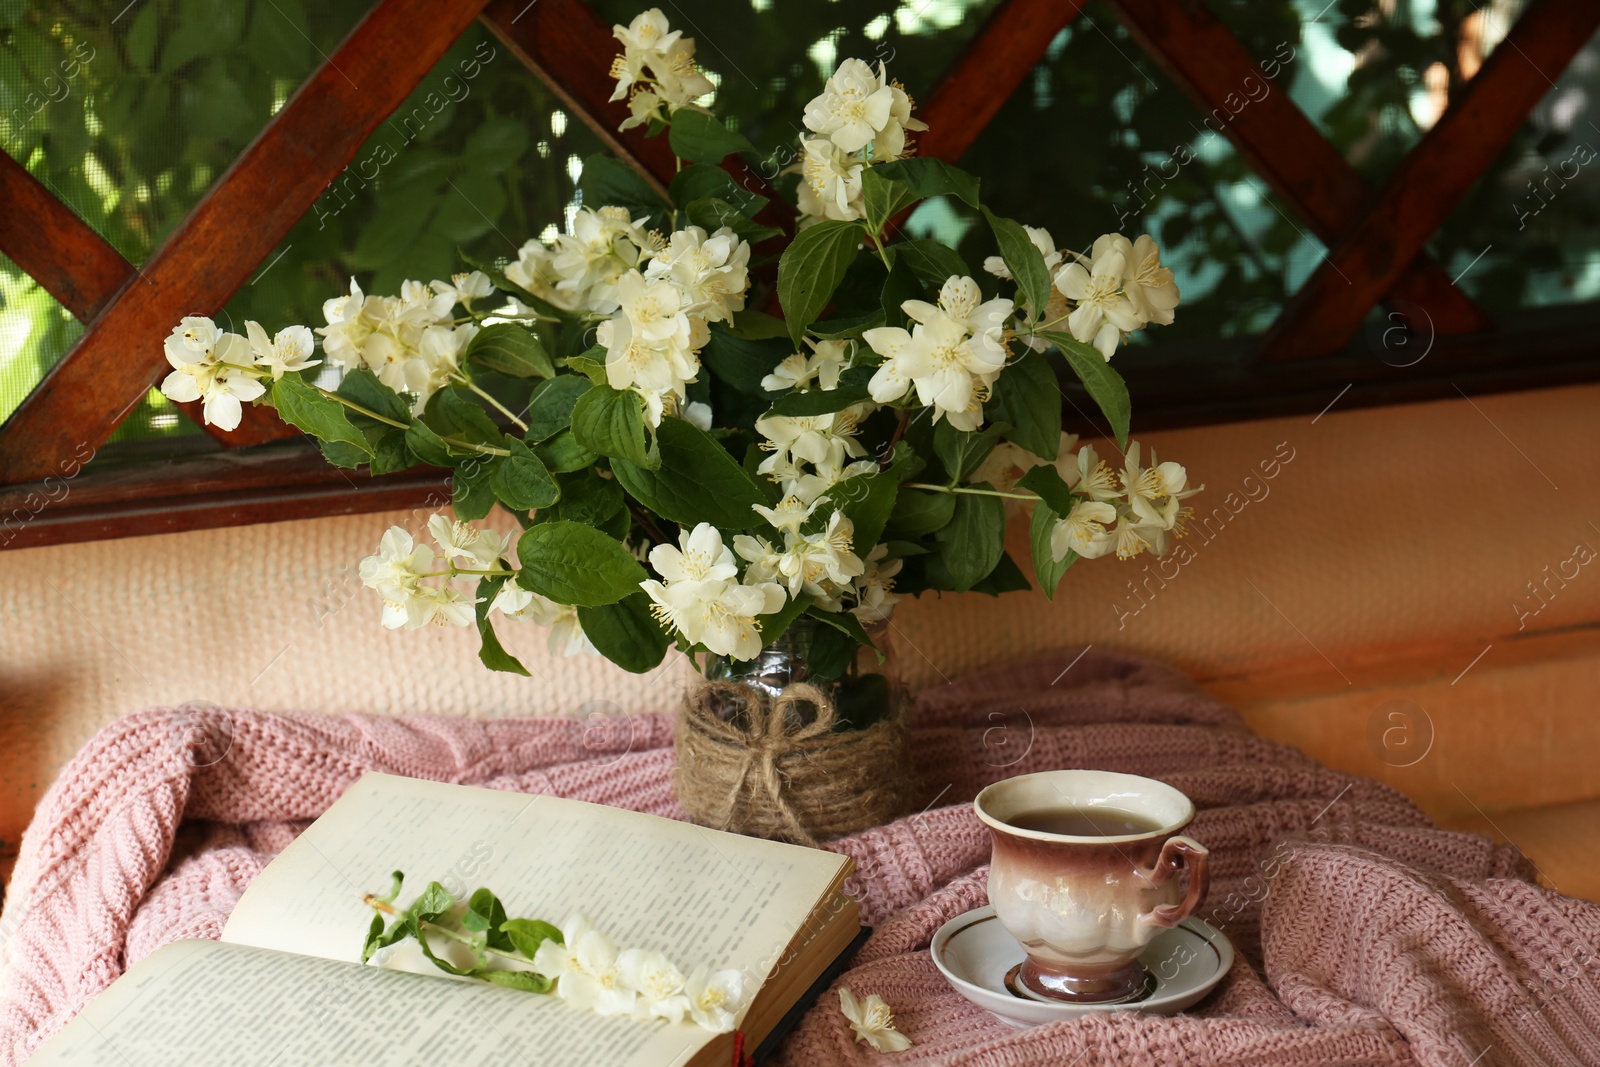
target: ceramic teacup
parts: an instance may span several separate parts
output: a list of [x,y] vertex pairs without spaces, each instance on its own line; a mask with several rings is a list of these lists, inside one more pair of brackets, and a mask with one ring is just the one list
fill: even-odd
[[[1182,792],[1162,782],[1134,775],[1094,770],[1053,770],[1015,777],[987,786],[975,799],[976,814],[990,829],[994,849],[987,887],[1000,924],[1021,943],[1028,956],[1017,977],[1025,992],[1038,997],[1086,1003],[1133,999],[1144,992],[1149,978],[1137,956],[1159,932],[1188,918],[1202,903],[1209,884],[1208,849],[1183,833],[1194,816],[1194,805]],[[1054,832],[1029,826],[1066,827],[1076,832]]]

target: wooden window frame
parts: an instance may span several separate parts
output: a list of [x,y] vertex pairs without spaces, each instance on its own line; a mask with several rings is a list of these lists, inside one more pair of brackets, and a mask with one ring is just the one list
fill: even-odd
[[[142,267],[135,268],[12,158],[0,152],[0,194],[13,206],[0,217],[0,248],[88,328],[0,430],[0,549],[405,507],[438,507],[449,501],[448,472],[426,468],[378,477],[331,467],[305,438],[265,409],[251,407],[235,432],[207,430],[224,451],[139,462],[135,447],[123,461],[82,468],[164,371],[161,341],[182,314],[219,308],[281,241],[372,132],[410,93],[477,17],[621,158],[663,191],[676,167],[665,139],[615,131],[626,109],[609,101],[611,78],[592,58],[612,51],[609,29],[583,0],[473,0],[442,6],[425,0],[380,0],[274,118]],[[1255,60],[1221,21],[1195,0],[1109,0],[1137,44],[1206,112],[1229,116],[1220,131],[1330,250],[1265,335],[1228,342],[1228,359],[1202,359],[1203,377],[1173,381],[1170,345],[1161,367],[1125,367],[1145,427],[1180,426],[1600,380],[1589,342],[1600,311],[1584,305],[1490,318],[1423,249],[1600,23],[1594,0],[1532,0],[1508,35],[1381,188],[1373,191],[1284,93],[1269,94],[1236,114],[1220,105],[1259,70]],[[921,109],[930,126],[919,152],[956,162],[1082,6],[1083,0],[1004,0],[958,55]],[[1357,334],[1376,305],[1386,303],[1408,345],[1366,344]],[[1073,379],[1061,382],[1068,422],[1093,433],[1079,412],[1094,410]],[[792,233],[794,213],[774,198],[762,218]],[[755,192],[767,189],[750,167],[730,160],[729,172]],[[242,231],[230,224],[247,211],[255,224]]]

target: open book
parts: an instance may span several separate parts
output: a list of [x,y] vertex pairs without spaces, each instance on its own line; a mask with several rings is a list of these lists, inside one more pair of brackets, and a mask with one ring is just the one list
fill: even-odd
[[839,894],[851,861],[833,853],[725,833],[658,817],[569,800],[368,774],[263,870],[233,911],[221,941],[182,940],[161,948],[122,976],[28,1062],[46,1067],[170,1067],[174,1064],[227,1064],[232,1067],[572,1065],[576,1067],[659,1067],[732,1063],[733,1038],[684,1023],[602,1016],[573,1009],[557,998],[429,972],[429,977],[359,962],[371,913],[362,895],[385,892],[395,868],[408,874],[402,905],[434,879],[462,900],[480,885],[494,890],[512,915],[561,921],[580,910],[621,944],[662,950],[687,970],[699,963],[742,971],[746,993],[738,1024],[751,1051],[860,933],[856,902]]

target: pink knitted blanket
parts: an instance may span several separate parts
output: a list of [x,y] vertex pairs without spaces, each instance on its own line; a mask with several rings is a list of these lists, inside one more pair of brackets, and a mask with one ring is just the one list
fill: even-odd
[[[1113,656],[1062,654],[988,670],[920,696],[915,747],[927,811],[831,844],[857,861],[853,888],[876,931],[841,981],[859,994],[883,994],[915,1046],[897,1057],[907,1064],[1300,1064],[1381,1065],[1600,1064],[1600,996],[1596,986],[1600,907],[1538,888],[1515,851],[1435,828],[1410,802],[1385,785],[1326,769],[1294,750],[1247,733],[1236,716],[1165,667]],[[98,734],[49,790],[25,838],[1,925],[0,1056],[17,1064],[130,964],[177,937],[218,937],[231,908],[265,863],[365,771],[374,770],[525,792],[546,792],[681,817],[671,791],[670,717],[650,714],[610,721],[426,719],[154,710],[120,720]],[[1189,1014],[1171,1019],[1118,1012],[1019,1032],[955,995],[935,970],[925,947],[942,921],[984,903],[988,842],[968,803],[982,785],[1017,773],[1078,765],[1158,776],[1188,793],[1201,810],[1190,832],[1213,850],[1213,890],[1203,913],[1235,942],[1241,957],[1221,988]],[[855,1042],[830,992],[805,1018],[778,1057],[786,1065],[878,1062],[880,1055]]]

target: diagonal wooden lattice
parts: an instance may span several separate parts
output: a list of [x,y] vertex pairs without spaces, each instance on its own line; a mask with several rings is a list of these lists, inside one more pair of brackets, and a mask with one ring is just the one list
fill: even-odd
[[[182,313],[220,307],[282,239],[378,124],[399,105],[480,11],[483,22],[622,158],[664,190],[676,167],[665,138],[615,132],[625,107],[608,101],[613,83],[593,57],[615,50],[608,26],[581,0],[478,0],[442,6],[417,0],[381,0],[142,268],[137,271],[9,157],[0,158],[0,192],[12,206],[0,220],[0,248],[90,327],[0,431],[0,485],[42,478],[77,447],[98,447],[162,372],[161,340]],[[1265,71],[1199,0],[1110,0],[1119,18],[1140,44],[1209,115],[1269,185],[1331,249],[1327,261],[1288,305],[1265,343],[1265,356],[1276,359],[1326,355],[1342,349],[1371,307],[1387,296],[1442,334],[1482,334],[1492,328],[1487,317],[1422,250],[1427,241],[1600,22],[1600,5],[1590,0],[1536,0],[1445,116],[1375,196],[1280,88],[1239,109],[1228,102]],[[1081,7],[1082,0],[1004,0],[924,102],[921,153],[954,161],[962,155]],[[263,411],[224,439],[230,444],[257,443],[293,433]],[[761,176],[732,160],[729,172],[753,191],[770,193]],[[762,220],[792,230],[793,213],[774,198]]]

